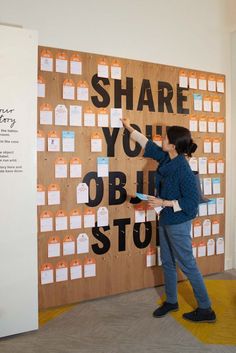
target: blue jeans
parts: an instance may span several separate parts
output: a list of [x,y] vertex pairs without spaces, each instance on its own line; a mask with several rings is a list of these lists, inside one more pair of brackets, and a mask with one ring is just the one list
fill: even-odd
[[192,250],[192,242],[190,233],[191,227],[191,220],[180,224],[159,226],[159,230],[160,248],[162,264],[164,272],[165,288],[167,299],[166,301],[170,303],[177,303],[177,282],[176,261],[182,271],[190,281],[199,308],[209,308],[211,304],[202,276],[197,266]]

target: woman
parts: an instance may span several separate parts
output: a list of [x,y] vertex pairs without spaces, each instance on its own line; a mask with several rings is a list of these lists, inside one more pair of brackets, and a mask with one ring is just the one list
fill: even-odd
[[154,311],[153,316],[159,318],[164,316],[171,311],[177,311],[179,308],[177,298],[177,282],[176,261],[182,271],[190,281],[198,305],[197,309],[191,312],[183,314],[183,318],[195,322],[216,322],[216,317],[215,313],[211,308],[211,303],[201,274],[198,268],[192,251],[191,230],[191,220],[195,218],[198,210],[199,198],[199,191],[197,186],[196,179],[185,156],[191,157],[197,148],[197,146],[193,141],[189,130],[183,127],[175,126],[168,128],[167,133],[163,141],[163,149],[158,146],[139,132],[131,127],[130,122],[128,118],[122,118],[123,126],[131,133],[131,138],[140,144],[144,149],[144,156],[151,158],[159,162],[156,175],[156,181],[157,197],[150,196],[148,202],[151,207],[162,207],[159,219],[159,234],[161,257],[164,274],[165,283],[166,301]]

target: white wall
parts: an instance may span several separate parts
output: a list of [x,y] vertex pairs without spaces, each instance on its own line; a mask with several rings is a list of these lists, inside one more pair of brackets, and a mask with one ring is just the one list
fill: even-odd
[[[36,148],[37,84],[37,51],[38,45],[36,32],[22,29],[10,28],[0,25],[0,117],[0,239],[0,337],[37,329],[38,325],[38,296],[37,255],[37,232],[36,221],[37,217],[36,200]],[[5,172],[21,166],[23,172]],[[15,109],[10,113],[5,113],[6,109]],[[13,152],[8,154],[9,158],[2,158],[9,152]],[[15,125],[11,125],[15,118]]]
[[236,16],[231,15],[236,13],[236,2],[232,0],[128,0],[97,0],[69,0],[65,1],[59,0],[0,0],[0,23],[8,23],[38,30],[39,34],[39,44],[53,47],[104,54],[154,62],[221,73],[226,74],[227,83],[227,181],[226,256],[226,269],[236,265],[235,255],[236,251],[234,241],[236,210],[233,191],[235,191],[232,181],[236,173],[236,166],[233,160],[234,155],[232,151],[232,137],[236,135],[236,127],[231,116],[231,52],[230,31],[236,28]]

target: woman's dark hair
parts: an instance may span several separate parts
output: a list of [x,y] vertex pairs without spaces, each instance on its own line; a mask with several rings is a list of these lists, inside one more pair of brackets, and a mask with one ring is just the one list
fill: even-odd
[[185,154],[190,157],[191,157],[193,152],[195,152],[197,148],[197,144],[194,143],[191,137],[191,133],[190,132],[187,128],[179,126],[172,126],[167,129],[167,136],[170,144],[176,145],[175,146],[175,148],[178,154]]

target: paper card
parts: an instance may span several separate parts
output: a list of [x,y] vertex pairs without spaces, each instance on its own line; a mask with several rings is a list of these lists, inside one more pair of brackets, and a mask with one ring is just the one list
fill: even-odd
[[77,99],[83,101],[88,101],[89,99],[89,91],[87,83],[84,80],[83,82],[79,82],[77,86]]
[[154,135],[153,138],[153,142],[157,145],[162,148],[162,146],[163,140],[161,135]]
[[213,194],[220,194],[221,192],[221,181],[219,177],[217,178],[213,178],[212,180],[213,190]]
[[196,117],[192,116],[191,118],[190,116],[189,125],[189,130],[192,132],[197,132],[198,130],[198,119]]
[[146,214],[146,221],[156,221],[156,213],[154,209],[152,207],[148,206],[147,205]]
[[62,146],[63,152],[74,152],[75,150],[75,132],[73,131],[63,131],[62,134],[62,142],[63,148]]
[[220,153],[220,140],[216,138],[214,139],[213,140],[213,153]]
[[209,239],[207,243],[207,256],[210,256],[215,255],[215,243],[214,239]]
[[48,211],[45,211],[40,214],[40,232],[46,232],[53,231],[53,216],[52,212]]
[[208,162],[208,173],[211,174],[215,174],[216,172],[216,161],[213,159],[209,159]]
[[193,224],[191,222],[190,235],[192,239],[193,237]]
[[204,242],[200,242],[198,248],[198,257],[202,257],[206,256],[206,243]]
[[211,99],[210,97],[204,97],[203,103],[204,111],[209,112],[211,112],[212,108],[212,104]]
[[161,266],[162,265],[161,254],[160,250],[160,246],[157,246],[157,260],[158,266]]
[[211,153],[212,151],[212,142],[209,138],[205,138],[207,139],[204,139],[204,153]]
[[122,74],[120,65],[118,63],[114,62],[111,67],[111,78],[114,79],[121,80],[121,74]]
[[109,224],[109,213],[107,208],[105,207],[99,207],[97,211],[97,226],[99,227],[108,226]]
[[187,73],[183,70],[181,70],[179,74],[179,87],[186,88],[188,88],[188,77]]
[[224,133],[224,118],[218,118],[217,123],[217,133]]
[[199,90],[205,90],[207,89],[207,85],[206,76],[203,74],[202,73],[199,77],[198,83],[199,85]]
[[221,160],[221,159],[217,161],[217,173],[222,174],[224,173],[224,160]]
[[76,105],[70,105],[70,126],[82,126],[82,106]]
[[215,133],[216,131],[216,120],[213,118],[209,118],[208,121],[208,132],[211,133]]
[[203,236],[202,235],[202,226],[200,221],[198,220],[197,220],[193,222],[193,234],[194,238],[199,237]]
[[45,103],[40,106],[40,124],[43,125],[52,125],[53,119],[53,117],[52,108],[50,104]]
[[121,120],[122,118],[122,109],[120,108],[111,108],[110,113],[111,127],[114,128],[123,128],[123,124]]
[[40,70],[43,71],[53,71],[53,57],[51,51],[45,49],[41,51],[40,58]]
[[91,152],[102,152],[102,139],[100,135],[101,134],[96,133],[91,136]]
[[207,202],[208,211],[208,215],[215,215],[216,213],[216,200],[214,199],[210,199],[208,203]]
[[73,54],[70,59],[70,73],[72,74],[81,75],[82,73],[82,62],[79,55],[77,54]]
[[189,76],[189,88],[192,89],[197,89],[197,76],[195,72],[191,72]]
[[90,202],[89,201],[89,194],[88,185],[85,183],[79,183],[77,187],[77,204],[86,203]]
[[217,214],[224,214],[224,198],[217,198],[216,201],[216,206]]
[[75,241],[73,236],[67,235],[63,240],[63,256],[75,254]]
[[55,184],[50,184],[48,187],[48,205],[55,205],[60,204],[60,190],[59,185]]
[[197,256],[197,244],[196,243],[192,243],[192,250],[194,258],[198,257]]
[[56,231],[67,230],[68,228],[68,218],[65,211],[61,210],[60,210],[56,212],[55,221],[55,225]]
[[48,263],[47,264],[43,264],[41,267],[41,272],[40,270],[41,278],[41,283],[42,285],[49,284],[54,282],[53,269],[53,268],[52,264]]
[[56,269],[56,282],[58,282],[67,281],[68,279],[68,268],[66,262],[62,261],[61,261],[57,264]]
[[206,216],[207,214],[207,204],[205,203],[201,203],[203,204],[199,204],[199,213],[198,211],[199,215],[200,216]]
[[220,230],[220,224],[218,220],[213,220],[212,223],[212,235],[216,235],[219,234]]
[[57,53],[56,58],[56,72],[65,73],[69,72],[68,71],[68,59],[66,53],[62,52],[58,52],[60,53]]
[[73,99],[75,99],[75,85],[73,81],[74,80],[69,79],[65,79],[67,80],[64,80],[63,85],[63,99],[75,100]]
[[199,174],[207,174],[207,157],[199,157],[198,161],[199,165]]
[[104,63],[99,63],[97,69],[98,77],[105,78],[109,78],[109,69],[108,65]]
[[67,163],[65,159],[61,157],[60,157],[56,159],[55,164],[55,178],[67,178]]
[[70,264],[70,279],[73,280],[82,278],[82,266],[79,260],[72,260]]
[[94,259],[90,258],[89,258],[85,260],[84,265],[84,277],[86,278],[91,277],[95,277],[96,275],[96,263]]
[[202,98],[201,94],[193,94],[194,102],[194,110],[197,111],[202,111]]
[[38,93],[37,96],[39,97],[43,97],[41,98],[45,97],[45,90],[46,84],[45,86],[45,81],[42,76],[39,76],[38,79],[38,86],[37,84],[38,89]]
[[78,235],[77,240],[77,254],[88,253],[89,251],[89,239],[86,233],[82,233]]
[[135,223],[140,223],[145,222],[145,210],[142,206],[138,206],[136,207],[135,208]]
[[199,132],[207,132],[207,119],[205,117],[201,117],[199,120]]
[[66,126],[68,125],[68,120],[67,116],[68,114],[67,109],[65,105],[57,105],[55,109],[55,125],[59,125]]
[[82,165],[80,159],[75,157],[76,158],[72,158],[70,162],[70,178],[77,178],[82,177]]
[[224,78],[217,78],[217,92],[224,93]]
[[224,254],[224,238],[221,237],[217,239],[216,242],[216,253],[217,255],[222,254]]
[[71,211],[70,216],[70,229],[80,229],[82,226],[82,219],[81,214],[79,209],[75,209]]
[[45,150],[45,136],[43,131],[39,130],[37,132],[37,152],[44,152]]
[[213,112],[218,113],[220,112],[221,105],[220,100],[218,97],[215,97],[213,100]]
[[215,76],[212,75],[208,77],[208,91],[216,91],[216,83]]
[[203,236],[210,236],[211,234],[211,220],[209,219],[205,219],[203,222]]
[[37,186],[37,206],[41,206],[46,204],[46,200],[45,195],[46,197],[45,191],[45,187],[43,185],[39,184]]
[[48,151],[51,152],[60,152],[60,139],[58,133],[55,131],[50,131],[48,134]]
[[204,195],[211,195],[212,193],[212,185],[211,178],[203,178],[203,185]]
[[93,127],[95,127],[96,123],[95,118],[95,114],[91,111],[93,110],[88,110],[90,111],[86,111],[84,114],[84,126]]
[[192,171],[198,171],[198,159],[195,157],[191,157],[189,161],[189,165],[190,165]]
[[109,115],[105,109],[101,109],[103,110],[100,110],[97,116],[98,118],[98,127],[109,127]]
[[146,258],[146,267],[152,267],[157,265],[157,255],[156,248],[154,246],[150,246],[147,251]]
[[60,241],[59,237],[58,237],[52,236],[54,237],[50,237],[48,243],[48,258],[55,257],[59,257],[60,255]]
[[95,227],[95,214],[93,210],[91,209],[86,209],[84,213],[84,228],[90,228]]
[[97,160],[97,176],[100,177],[108,177],[109,175],[109,157],[98,157]]

